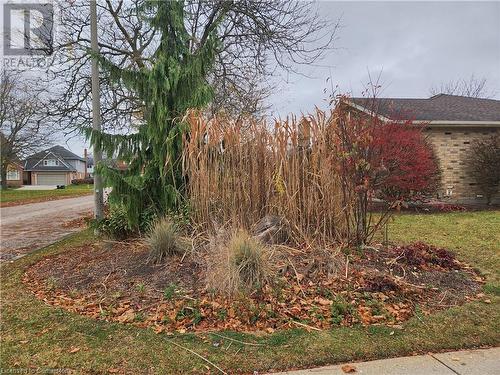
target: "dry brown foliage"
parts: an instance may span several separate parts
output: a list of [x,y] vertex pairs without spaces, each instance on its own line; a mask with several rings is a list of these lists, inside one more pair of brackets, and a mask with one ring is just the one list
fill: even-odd
[[230,223],[234,227],[249,229],[266,215],[276,215],[287,222],[292,240],[297,243],[316,241],[341,241],[345,230],[344,207],[339,179],[336,172],[335,131],[325,112],[317,111],[315,115],[298,120],[294,117],[275,122],[271,129],[266,123],[247,120],[235,122],[228,119],[213,119],[208,121],[192,112],[185,118],[190,127],[185,142],[183,163],[188,181],[188,193],[194,221],[214,229],[219,223]]
[[244,230],[239,230],[230,235],[229,232],[221,231],[212,238],[206,260],[206,284],[208,289],[220,294],[231,296],[235,295],[239,292],[250,292],[261,288],[267,283],[274,272],[270,259],[270,252],[267,247]]
[[187,250],[187,242],[181,238],[177,227],[169,217],[165,217],[155,221],[146,238],[146,243],[150,249],[150,253],[148,258],[148,262],[154,262],[159,263],[166,258],[177,255],[181,255]]

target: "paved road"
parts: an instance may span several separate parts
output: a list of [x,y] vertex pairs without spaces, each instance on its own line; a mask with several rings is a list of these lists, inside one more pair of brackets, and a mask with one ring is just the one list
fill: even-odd
[[0,261],[11,260],[16,259],[30,252],[54,242],[68,234],[80,229],[77,227],[65,227],[64,224],[80,217],[89,212],[93,206],[93,196],[82,196],[84,197],[69,198],[44,202],[8,207],[0,208]]
[[[439,375],[500,375],[500,347],[488,349],[468,350],[444,353],[422,355],[418,356],[396,358],[349,364],[353,374],[376,375],[428,375],[432,374]],[[311,369],[272,374],[275,375],[342,375],[348,372],[349,368],[342,365],[337,365]]]

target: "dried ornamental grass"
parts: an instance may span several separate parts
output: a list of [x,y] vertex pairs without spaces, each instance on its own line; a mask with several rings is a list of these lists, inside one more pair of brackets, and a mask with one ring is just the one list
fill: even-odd
[[220,235],[212,241],[212,248],[208,255],[208,262],[206,270],[206,277],[207,287],[219,294],[234,295],[240,292],[249,292],[259,289],[268,282],[272,274],[272,268],[267,248],[261,243],[250,235],[245,230],[240,230],[232,235],[228,241],[226,235]]
[[297,243],[311,240],[332,242],[341,239],[345,231],[344,206],[340,182],[336,172],[337,161],[334,150],[335,132],[325,113],[318,111],[316,115],[300,119],[293,118],[275,122],[273,129],[269,129],[266,123],[253,120],[235,121],[214,118],[208,122],[194,112],[185,117],[190,129],[185,140],[183,163],[188,182],[188,193],[194,221],[213,228],[219,223],[230,222],[233,226],[251,230],[254,225],[267,215],[274,215],[286,221],[290,239]]
[[180,236],[177,227],[170,218],[164,217],[154,223],[147,236],[146,241],[150,249],[150,252],[148,258],[148,262],[154,262],[158,263],[169,257],[183,254],[186,250],[186,244]]
[[246,231],[240,231],[232,238],[228,246],[229,251],[231,255],[231,260],[237,272],[241,285],[247,288],[261,287],[268,279],[270,272],[270,267],[269,260],[267,256],[265,248],[260,242],[253,238]]

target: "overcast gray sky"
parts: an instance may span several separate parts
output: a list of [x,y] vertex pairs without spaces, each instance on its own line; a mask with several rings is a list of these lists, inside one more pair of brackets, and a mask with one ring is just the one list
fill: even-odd
[[[339,85],[339,92],[359,95],[368,81],[368,70],[375,78],[382,70],[381,81],[383,87],[380,97],[428,97],[430,88],[451,80],[468,78],[473,74],[478,78],[486,78],[489,89],[496,92],[496,98],[500,100],[500,2],[347,2],[323,1],[318,3],[320,14],[333,20],[340,20],[341,26],[337,35],[336,48],[315,66],[302,67],[301,71],[310,77],[295,75],[278,82],[278,89],[269,99],[274,116],[312,112],[315,105],[325,108],[326,104],[323,90],[327,85],[326,78],[331,75],[334,85]],[[84,147],[83,140],[73,139],[66,144],[75,152],[81,154]]]
[[451,80],[468,78],[473,74],[478,78],[486,77],[490,90],[496,91],[496,99],[500,98],[500,2],[344,2],[325,1],[318,3],[322,14],[333,19],[341,19],[341,28],[338,32],[337,48],[316,66],[302,69],[314,78],[295,76],[290,78],[288,83],[281,83],[280,90],[270,98],[275,114],[311,112],[315,105],[325,107],[323,90],[327,85],[325,80],[331,74],[334,84],[338,84],[341,92],[359,96],[368,80],[368,70],[375,78],[382,70],[381,81],[383,87],[380,97],[429,97],[429,88]]

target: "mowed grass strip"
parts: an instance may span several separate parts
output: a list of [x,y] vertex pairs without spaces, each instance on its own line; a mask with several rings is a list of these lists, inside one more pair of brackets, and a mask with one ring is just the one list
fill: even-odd
[[170,340],[198,353],[229,373],[241,373],[309,367],[333,363],[389,357],[427,352],[484,346],[500,345],[500,298],[497,291],[500,238],[498,232],[500,211],[431,215],[399,215],[389,227],[390,240],[402,242],[424,241],[455,250],[460,258],[487,272],[488,286],[485,290],[490,303],[476,302],[450,309],[428,317],[423,316],[415,317],[403,325],[403,329],[395,329],[383,326],[340,328],[319,332],[310,332],[300,329],[289,330],[268,334],[246,334],[231,332],[218,332],[217,334],[244,342],[259,343],[263,346],[247,345],[209,334],[156,334],[151,330],[93,320],[46,305],[26,290],[21,281],[25,268],[42,258],[94,239],[89,231],[85,231],[10,264],[1,264],[1,314],[2,318],[0,360],[1,368],[63,368],[76,370],[80,373],[103,373],[117,371],[131,373],[206,373],[209,364],[186,350],[172,344]]
[[477,267],[488,276],[488,282],[500,283],[500,211],[479,211],[477,212],[469,212],[434,214],[423,214],[419,215],[409,214],[399,214],[394,217],[394,221],[389,223],[388,230],[389,241],[399,243],[406,243],[420,241],[453,250],[460,260],[468,262],[472,265]]
[[93,192],[93,185],[83,184],[81,185],[68,185],[65,189],[43,190],[22,190],[10,188],[6,190],[0,190],[0,203],[8,205],[10,203],[33,203],[40,201],[51,200],[61,198],[74,197],[92,194]]

